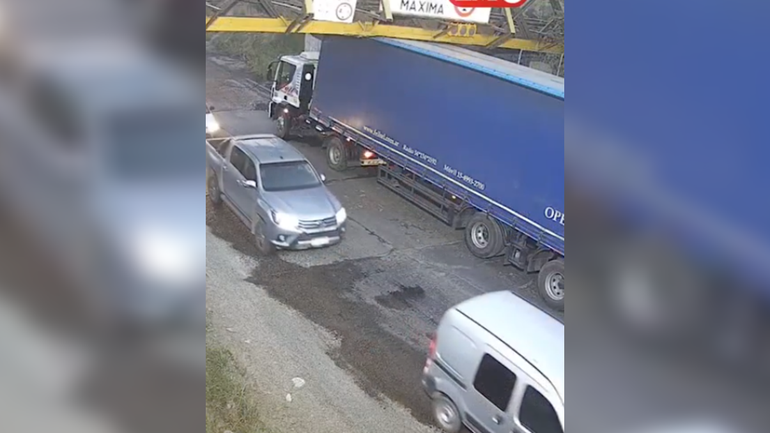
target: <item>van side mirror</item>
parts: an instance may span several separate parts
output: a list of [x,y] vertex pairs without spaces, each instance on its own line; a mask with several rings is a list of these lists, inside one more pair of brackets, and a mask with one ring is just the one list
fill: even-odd
[[212,112],[216,109],[215,106],[211,105],[210,107],[209,105],[209,111],[213,111]]

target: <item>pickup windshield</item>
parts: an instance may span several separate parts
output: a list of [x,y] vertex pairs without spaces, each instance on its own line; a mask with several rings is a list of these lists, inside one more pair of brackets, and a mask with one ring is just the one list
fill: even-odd
[[321,184],[321,182],[310,164],[304,161],[296,161],[292,162],[270,163],[260,165],[260,178],[264,191],[283,191],[303,189],[315,187]]

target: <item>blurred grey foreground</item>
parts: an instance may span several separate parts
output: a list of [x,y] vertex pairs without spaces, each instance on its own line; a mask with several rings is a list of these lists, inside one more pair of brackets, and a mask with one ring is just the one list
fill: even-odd
[[[565,131],[567,206],[570,212],[572,260],[570,266],[572,284],[567,315],[570,330],[565,343],[570,356],[567,365],[571,389],[581,390],[569,409],[572,426],[580,425],[580,431],[661,433],[766,432],[770,423],[770,391],[770,306],[768,245],[762,233],[756,233],[730,219],[717,217],[713,199],[704,206],[688,194],[675,194],[677,187],[660,167],[666,155],[649,145],[634,144],[629,137],[608,134],[605,129],[582,121],[568,120]],[[690,161],[690,170],[706,161]]]
[[188,432],[205,429],[203,400],[205,313],[205,211],[203,198],[203,151],[197,152],[203,129],[203,87],[190,72],[139,45],[132,36],[143,23],[137,9],[124,9],[129,2],[91,1],[34,1],[0,3],[0,172],[0,362],[0,431],[87,431]]

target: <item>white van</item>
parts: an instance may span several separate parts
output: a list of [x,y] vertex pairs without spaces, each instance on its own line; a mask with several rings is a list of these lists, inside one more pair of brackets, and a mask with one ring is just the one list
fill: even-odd
[[564,325],[511,292],[502,291],[480,295],[455,306],[445,313],[431,342],[429,356],[424,367],[422,385],[432,400],[434,419],[445,432],[458,433],[464,425],[474,433],[564,433]]

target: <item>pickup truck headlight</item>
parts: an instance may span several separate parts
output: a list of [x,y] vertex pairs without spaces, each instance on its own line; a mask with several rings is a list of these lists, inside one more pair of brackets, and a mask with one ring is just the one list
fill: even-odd
[[337,212],[335,216],[336,218],[337,224],[341,224],[347,219],[347,215],[344,207],[337,211]]
[[298,227],[299,223],[298,218],[292,215],[287,214],[280,212],[273,212],[272,215],[274,221],[280,228],[288,230],[294,230]]

